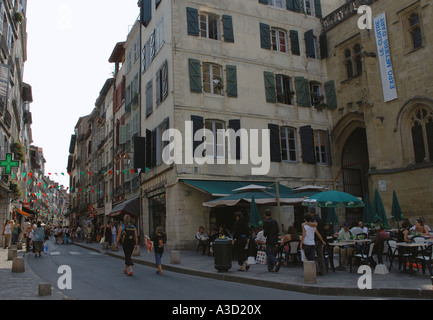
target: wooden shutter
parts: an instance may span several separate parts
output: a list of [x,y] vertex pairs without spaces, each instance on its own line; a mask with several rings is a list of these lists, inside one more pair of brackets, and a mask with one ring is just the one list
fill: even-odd
[[144,137],[134,137],[134,169],[144,169],[146,166],[146,138]]
[[315,164],[316,162],[315,157],[314,136],[314,132],[311,126],[307,125],[309,126],[306,126],[300,127],[300,136],[302,152],[302,159],[304,163]]
[[261,48],[267,49],[270,50],[271,48],[271,34],[270,27],[268,24],[260,23],[260,32]]
[[159,105],[161,101],[161,70],[158,70],[156,74],[156,79],[155,83],[156,85],[156,106],[160,106]]
[[290,30],[290,34],[291,50],[292,54],[297,55],[299,56],[300,54],[299,40],[298,31],[294,30]]
[[168,63],[166,59],[162,67],[162,100],[164,100],[168,95]]
[[152,156],[151,158],[152,146],[152,131],[146,129],[146,168],[151,168]]
[[187,25],[188,35],[195,36],[199,36],[199,14],[197,9],[188,7],[186,8],[187,18]]
[[308,80],[302,77],[295,77],[295,86],[297,98],[297,102],[298,106],[310,107],[311,105],[310,93]]
[[151,167],[155,167],[157,163],[157,132],[156,128],[152,130],[151,149]]
[[[240,120],[238,119],[231,119],[233,120],[229,120],[229,129],[232,129],[236,132],[241,129],[240,122]],[[240,151],[241,143],[241,139],[240,137],[236,137],[236,146],[235,153],[236,151],[235,158],[236,160],[240,160],[241,158],[241,149]]]
[[259,3],[267,5],[268,4],[268,0],[259,0]]
[[287,10],[291,11],[295,11],[294,1],[292,0],[286,0],[286,6]]
[[201,70],[200,61],[198,60],[193,59],[189,59],[189,65],[190,85],[190,91],[193,92],[201,93],[202,91]]
[[152,17],[152,0],[142,0],[141,2],[140,17],[142,25],[146,27],[149,23]]
[[233,43],[234,41],[234,37],[233,26],[232,17],[228,15],[223,15],[222,17],[224,36],[224,41],[227,42]]
[[271,162],[281,162],[281,155],[280,134],[280,130],[278,125],[272,124],[268,124],[268,128],[270,131],[270,154]]
[[155,8],[159,8],[158,7],[160,4],[161,0],[155,0]]
[[303,0],[291,0],[293,1],[294,11],[300,13],[301,11],[301,1]]
[[192,123],[193,121],[193,137],[192,135],[193,143],[193,152],[192,156],[194,157],[195,149],[203,143],[203,141],[194,141],[194,136],[198,130],[205,128],[204,127],[204,121],[203,117],[199,116],[192,115],[191,118]]
[[274,74],[270,72],[266,72],[265,70],[264,75],[265,90],[266,96],[266,101],[272,103],[273,103],[277,102],[276,98],[276,94],[275,79]]
[[312,29],[305,32],[304,36],[305,36],[306,54],[307,57],[314,57],[315,55],[314,36],[313,31]]
[[321,59],[324,59],[328,57],[328,51],[327,40],[327,36],[325,32],[321,34],[319,38],[319,42]]
[[333,80],[332,80],[325,82],[324,86],[325,86],[326,101],[329,109],[333,110],[337,108],[338,105],[337,102],[336,94],[335,89],[335,85]]
[[314,0],[315,12],[316,17],[321,19],[322,17],[321,0]]
[[227,77],[227,96],[230,97],[238,97],[237,80],[237,70],[236,66],[231,65],[227,65],[226,67]]

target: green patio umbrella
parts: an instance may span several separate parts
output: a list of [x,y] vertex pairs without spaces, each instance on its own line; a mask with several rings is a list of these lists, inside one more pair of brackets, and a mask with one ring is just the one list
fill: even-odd
[[398,222],[403,220],[404,219],[402,211],[400,207],[399,203],[395,190],[393,192],[392,204],[391,217],[394,221],[396,221],[398,226],[399,226]]
[[338,225],[338,218],[336,213],[336,209],[332,207],[327,209],[327,215],[325,223],[331,225]]
[[368,194],[366,194],[364,202],[365,204],[363,216],[362,220],[363,224],[369,227],[370,227],[374,220],[375,215],[373,211],[372,205]]
[[365,205],[361,199],[347,193],[333,190],[334,191],[327,191],[318,193],[310,197],[302,202],[303,206],[326,207],[342,207],[347,208],[362,207]]
[[252,196],[250,210],[249,225],[250,227],[253,226],[257,228],[263,225],[254,197],[255,196]]
[[384,207],[381,197],[377,189],[375,189],[375,191],[373,203],[373,211],[375,214],[374,220],[376,221],[380,224],[381,228],[389,228],[389,224],[387,216]]

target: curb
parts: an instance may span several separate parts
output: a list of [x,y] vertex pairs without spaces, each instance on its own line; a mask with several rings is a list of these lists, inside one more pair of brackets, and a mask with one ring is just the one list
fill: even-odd
[[[239,277],[223,273],[212,272],[187,269],[167,264],[163,264],[164,270],[183,274],[197,276],[217,280],[264,287],[287,291],[303,293],[315,295],[350,296],[370,298],[381,297],[418,299],[433,299],[433,290],[413,289],[376,288],[367,290],[363,290],[356,288],[326,287],[319,287],[312,285],[303,284],[285,283],[266,280],[262,280],[250,278]],[[104,254],[111,257],[123,260],[123,256],[118,254],[85,246],[74,242],[73,244],[83,248]],[[134,264],[144,265],[150,267],[156,267],[155,263],[132,258]]]

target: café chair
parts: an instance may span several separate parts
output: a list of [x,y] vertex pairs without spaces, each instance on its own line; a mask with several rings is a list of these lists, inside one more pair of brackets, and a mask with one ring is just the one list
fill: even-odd
[[354,250],[352,254],[352,256],[350,260],[350,274],[352,271],[352,267],[353,261],[354,259],[358,260],[361,264],[368,264],[371,258],[372,260],[373,256],[373,250],[375,243],[376,242],[372,241],[363,246],[361,246],[358,250]]

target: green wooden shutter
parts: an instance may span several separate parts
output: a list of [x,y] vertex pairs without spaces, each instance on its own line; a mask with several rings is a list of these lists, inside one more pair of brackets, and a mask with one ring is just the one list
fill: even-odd
[[189,66],[190,84],[190,88],[191,92],[194,92],[201,93],[202,91],[201,70],[200,61],[195,59],[189,59]]
[[261,48],[267,49],[270,50],[271,48],[271,32],[270,27],[268,24],[260,23],[260,32]]
[[298,31],[294,30],[290,30],[290,37],[291,47],[291,51],[293,55],[298,55],[299,57],[300,53],[299,40]]
[[300,13],[301,11],[301,0],[291,0],[293,1],[294,11]]
[[315,12],[316,17],[321,19],[322,17],[321,0],[314,0]]
[[199,14],[197,9],[188,7],[186,8],[187,18],[187,25],[188,35],[197,36],[199,36]]
[[267,5],[268,4],[268,0],[259,0],[259,3]]
[[227,42],[233,43],[234,41],[234,37],[233,26],[232,17],[228,15],[223,15],[222,18],[224,34],[224,41]]
[[280,162],[282,161],[281,154],[281,150],[280,131],[279,126],[274,124],[268,124],[268,128],[270,131],[270,154],[271,162]]
[[266,101],[272,103],[273,103],[277,102],[276,98],[276,94],[275,79],[274,74],[270,72],[266,72],[265,70],[264,75],[265,90],[266,96]]
[[314,136],[314,132],[311,126],[307,125],[309,126],[306,126],[300,127],[300,137],[302,152],[302,160],[304,163],[315,164],[316,162],[315,155]]
[[314,38],[313,30],[312,29],[305,32],[305,38],[306,52],[306,56],[309,57],[315,57],[315,53]]
[[237,70],[236,66],[231,65],[227,65],[226,67],[227,75],[227,96],[230,97],[238,97],[237,78]]
[[[236,134],[241,128],[240,120],[238,119],[231,119],[233,120],[229,120],[229,129],[233,129]],[[234,159],[239,160],[241,159],[241,137],[236,137],[236,144],[235,151],[236,153]],[[232,157],[233,160],[233,155],[231,155]]]
[[152,1],[150,0],[142,0],[141,2],[140,15],[140,19],[142,24],[143,24],[146,28],[149,23],[152,17]]
[[325,82],[324,86],[325,86],[326,101],[329,109],[333,110],[337,108],[338,105],[337,102],[335,87],[335,84],[333,80],[331,80],[326,82]]
[[295,85],[297,98],[297,102],[298,106],[310,107],[311,105],[310,93],[308,80],[302,77],[295,77]]
[[319,38],[320,47],[320,51],[321,59],[324,59],[328,57],[328,51],[327,40],[327,36],[325,32],[321,34]]
[[196,141],[195,142],[194,137],[197,131],[204,128],[204,121],[203,117],[199,116],[191,115],[191,120],[193,123],[193,137],[192,135],[193,143],[193,152],[192,156],[194,156],[195,151],[203,142],[203,138],[202,141]]
[[291,11],[295,11],[294,1],[292,0],[286,0],[286,6],[287,10]]

